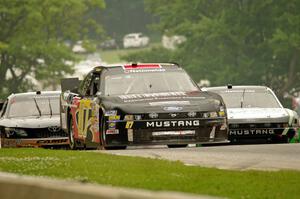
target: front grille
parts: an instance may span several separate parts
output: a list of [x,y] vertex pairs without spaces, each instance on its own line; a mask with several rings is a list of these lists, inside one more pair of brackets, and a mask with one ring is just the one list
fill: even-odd
[[[134,130],[133,137],[134,142],[146,142],[165,141],[198,141],[209,140],[210,134],[212,127],[208,127],[204,128],[190,129],[191,130],[195,130],[195,134],[193,135],[167,135],[153,136],[151,132],[170,131],[170,129],[163,129],[165,128],[157,129],[150,129],[144,130],[146,129],[140,130]],[[172,131],[183,131],[183,129],[172,129]],[[218,133],[216,133],[216,137],[219,137]],[[218,129],[217,132],[219,132]]]
[[[50,128],[25,128],[27,129],[12,130],[11,129],[9,138],[52,138],[67,137],[68,135],[63,131],[60,128],[55,130],[55,132],[50,132],[54,130]],[[19,130],[25,131],[27,133],[18,133],[20,132]]]
[[252,129],[256,128],[254,129],[265,128],[272,128],[276,129],[277,128],[284,128],[286,125],[286,123],[243,123],[239,124],[229,124],[229,128],[232,129]]
[[[204,115],[204,114],[208,112],[196,112],[196,115],[194,117],[190,117],[188,116],[188,112],[168,112],[166,113],[158,113],[158,118],[154,118],[157,119],[173,119],[173,118],[175,119],[186,118],[184,119],[189,118],[205,118]],[[141,119],[146,120],[153,119],[149,117],[149,114],[134,114],[137,115],[141,115]],[[172,118],[172,114],[175,114],[176,114],[175,118],[174,115],[173,116]]]

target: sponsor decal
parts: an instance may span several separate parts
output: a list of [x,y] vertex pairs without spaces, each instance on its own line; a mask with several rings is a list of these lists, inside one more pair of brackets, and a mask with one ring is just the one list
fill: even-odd
[[214,125],[211,132],[210,133],[209,139],[210,137],[210,139],[214,139],[215,137],[215,133],[216,127]]
[[116,127],[116,123],[114,122],[110,122],[108,125],[109,128],[111,129],[115,129]]
[[68,139],[57,139],[55,140],[39,140],[35,143],[40,144],[54,144],[63,143],[67,143],[68,141]]
[[110,111],[105,111],[105,116],[116,116],[117,112],[116,110],[108,110]]
[[152,106],[162,106],[166,105],[164,106],[171,105],[190,105],[190,101],[162,101],[158,102],[149,102],[149,105]]
[[168,111],[180,111],[184,108],[182,107],[170,106],[168,107],[164,107],[163,110]]
[[152,72],[164,72],[167,70],[165,69],[161,68],[163,69],[141,69],[127,70],[124,72],[129,73],[146,73],[149,72],[147,73]]
[[119,130],[117,129],[108,129],[107,131],[106,129],[106,134],[109,135],[115,134],[119,134]]
[[122,95],[118,96],[123,100],[137,99],[150,98],[154,98],[165,97],[182,96],[186,96],[186,93],[184,92],[165,92],[161,93],[152,93],[138,94]]
[[152,135],[155,136],[162,136],[177,135],[195,135],[195,131],[193,130],[188,130],[184,131],[166,131],[152,132]]
[[110,115],[108,119],[110,121],[120,120],[120,115]]
[[146,123],[146,127],[158,128],[161,127],[196,127],[200,126],[200,121],[198,120],[178,120],[174,121],[147,121]]
[[229,135],[270,135],[274,134],[274,129],[243,129],[245,130],[242,129],[238,130],[231,130],[229,131]]
[[129,142],[133,142],[133,129],[128,129],[127,132],[128,140]]
[[167,70],[163,69],[132,69],[128,70],[125,70],[125,73],[137,73],[152,72],[164,72]]
[[139,64],[137,65],[123,65],[123,69],[125,73],[134,73],[151,72],[165,72],[166,70],[162,68],[162,66],[158,64]]

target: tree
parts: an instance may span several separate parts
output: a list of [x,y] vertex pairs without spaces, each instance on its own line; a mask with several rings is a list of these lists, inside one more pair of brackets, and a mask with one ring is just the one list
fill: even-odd
[[103,0],[33,0],[29,1],[9,0],[1,0],[0,5],[0,94],[5,95],[12,92],[18,92],[33,89],[32,77],[38,80],[42,80],[47,84],[57,84],[62,77],[73,72],[72,66],[66,62],[76,59],[70,49],[65,43],[65,41],[75,41],[79,39],[86,39],[86,35],[93,31],[99,34],[103,33],[101,26],[92,19],[88,17],[88,13],[93,10],[103,9],[105,6]]
[[108,35],[113,38],[120,42],[125,34],[134,32],[138,32],[149,33],[149,30],[147,29],[147,25],[155,21],[154,17],[149,13],[145,12],[144,7],[144,0],[105,0],[106,5],[106,9],[102,12],[93,13],[94,18],[98,19],[102,22],[105,29]]
[[195,80],[205,79],[209,79],[213,85],[223,85],[228,83],[239,84],[253,84],[266,85],[272,87],[282,99],[284,93],[293,89],[291,88],[300,88],[300,61],[299,57],[300,49],[300,1],[296,0],[285,1],[283,0],[267,0],[263,1],[257,0],[191,0],[187,1],[183,0],[146,0],[145,3],[148,11],[160,18],[159,23],[154,26],[163,33],[184,35],[188,40],[171,55],[182,64]]
[[122,60],[126,60],[130,62],[143,62],[147,63],[164,62],[174,62],[175,59],[173,54],[172,51],[169,50],[162,47],[153,47],[153,48],[145,50],[142,50],[134,53],[130,53],[121,57]]

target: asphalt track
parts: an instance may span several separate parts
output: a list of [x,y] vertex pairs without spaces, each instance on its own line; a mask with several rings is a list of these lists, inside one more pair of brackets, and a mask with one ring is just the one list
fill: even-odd
[[193,166],[214,167],[222,169],[249,170],[279,170],[283,169],[300,170],[300,143],[295,144],[271,144],[249,145],[232,145],[212,146],[198,147],[192,146],[185,148],[174,148],[170,149],[165,146],[160,146],[150,147],[146,146],[138,147],[130,147],[125,150],[118,150],[100,151],[104,153],[129,156],[136,156],[170,160],[173,161],[180,161],[187,165]]

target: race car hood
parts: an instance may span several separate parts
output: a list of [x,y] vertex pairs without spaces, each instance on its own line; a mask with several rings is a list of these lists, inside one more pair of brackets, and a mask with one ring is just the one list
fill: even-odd
[[288,111],[286,109],[282,108],[227,108],[228,122],[231,123],[288,123],[290,119],[290,115]]
[[26,118],[13,118],[1,119],[0,122],[0,126],[14,128],[14,127],[19,128],[46,128],[52,126],[60,126],[60,119],[58,114],[57,116],[53,116],[51,117],[47,116],[43,116],[38,118],[34,117]]
[[203,111],[219,111],[220,104],[223,103],[220,96],[209,92],[204,92],[197,91],[193,92],[177,92],[159,93],[143,94],[127,95],[113,96],[109,96],[102,98],[102,103],[107,110],[119,109],[126,113],[140,113],[163,112],[174,112]]

